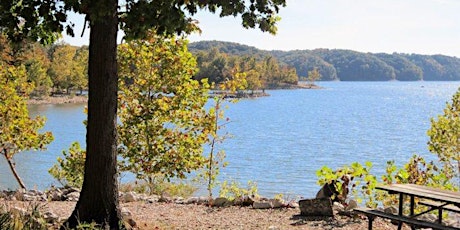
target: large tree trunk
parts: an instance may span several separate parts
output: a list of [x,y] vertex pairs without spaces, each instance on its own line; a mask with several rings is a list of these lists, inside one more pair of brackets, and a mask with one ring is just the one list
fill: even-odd
[[[117,10],[117,0],[100,0],[91,2],[93,8],[101,7],[105,9],[92,9],[97,16],[90,17],[90,28],[89,65],[88,69],[89,79],[88,119],[87,128],[87,152],[83,185],[79,200],[76,205],[75,209],[65,225],[73,228],[80,222],[94,222],[101,225],[106,229],[122,229],[121,216],[118,199],[117,164],[117,153],[116,122],[118,78],[117,73],[116,50],[117,46],[116,41],[118,27]],[[101,15],[96,12],[113,12],[109,15]]]

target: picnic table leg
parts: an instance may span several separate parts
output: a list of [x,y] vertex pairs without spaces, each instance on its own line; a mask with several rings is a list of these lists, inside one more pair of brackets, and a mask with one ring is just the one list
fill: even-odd
[[[412,218],[414,215],[415,204],[415,200],[413,195],[411,195],[410,198],[410,217]],[[415,226],[411,226],[411,229],[414,230],[415,230]]]
[[[404,196],[401,192],[399,195],[399,205],[398,214],[399,216],[403,216],[403,201]],[[398,226],[398,230],[401,230],[402,228],[402,226],[403,222],[399,221]]]
[[367,216],[368,218],[368,230],[372,230],[373,226],[373,224],[374,216],[369,215]]
[[438,220],[439,224],[442,224],[442,208],[439,208],[438,211]]

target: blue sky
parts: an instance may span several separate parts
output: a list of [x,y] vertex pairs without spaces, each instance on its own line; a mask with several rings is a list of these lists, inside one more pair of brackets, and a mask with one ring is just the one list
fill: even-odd
[[[248,45],[267,50],[287,50],[325,48],[349,49],[364,52],[368,52],[438,54],[460,57],[460,0],[287,0],[287,7],[281,9],[280,14],[282,19],[278,26],[278,32],[275,36],[255,30],[249,30],[242,28],[240,18],[221,18],[206,12],[201,12],[194,17],[201,23],[202,35],[195,34],[188,37],[190,41],[213,40],[230,41]],[[65,42],[76,45],[87,44],[89,31],[81,38],[82,17],[71,16],[76,22],[76,38],[63,37]]]

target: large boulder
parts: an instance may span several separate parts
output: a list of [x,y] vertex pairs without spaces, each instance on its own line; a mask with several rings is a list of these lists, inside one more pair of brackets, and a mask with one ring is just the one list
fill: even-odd
[[301,211],[301,215],[304,216],[331,216],[335,215],[333,213],[332,202],[330,198],[316,198],[314,199],[308,199],[300,200],[299,203],[299,207]]

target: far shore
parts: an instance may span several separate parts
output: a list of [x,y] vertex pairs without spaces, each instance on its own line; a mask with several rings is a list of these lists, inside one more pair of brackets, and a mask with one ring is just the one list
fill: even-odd
[[70,96],[52,96],[40,98],[33,98],[28,100],[28,103],[29,105],[34,104],[57,104],[76,103],[87,103],[88,99],[88,97],[86,96],[74,96],[68,95]]
[[[72,95],[61,95],[59,96],[51,96],[39,98],[32,98],[28,100],[28,104],[30,105],[45,104],[57,104],[78,103],[87,103],[88,101],[88,96],[86,95],[78,95],[80,96]],[[300,83],[296,85],[285,85],[279,89],[319,89],[323,88],[314,84],[306,83]],[[264,93],[262,94],[265,94],[261,96],[269,96]]]

